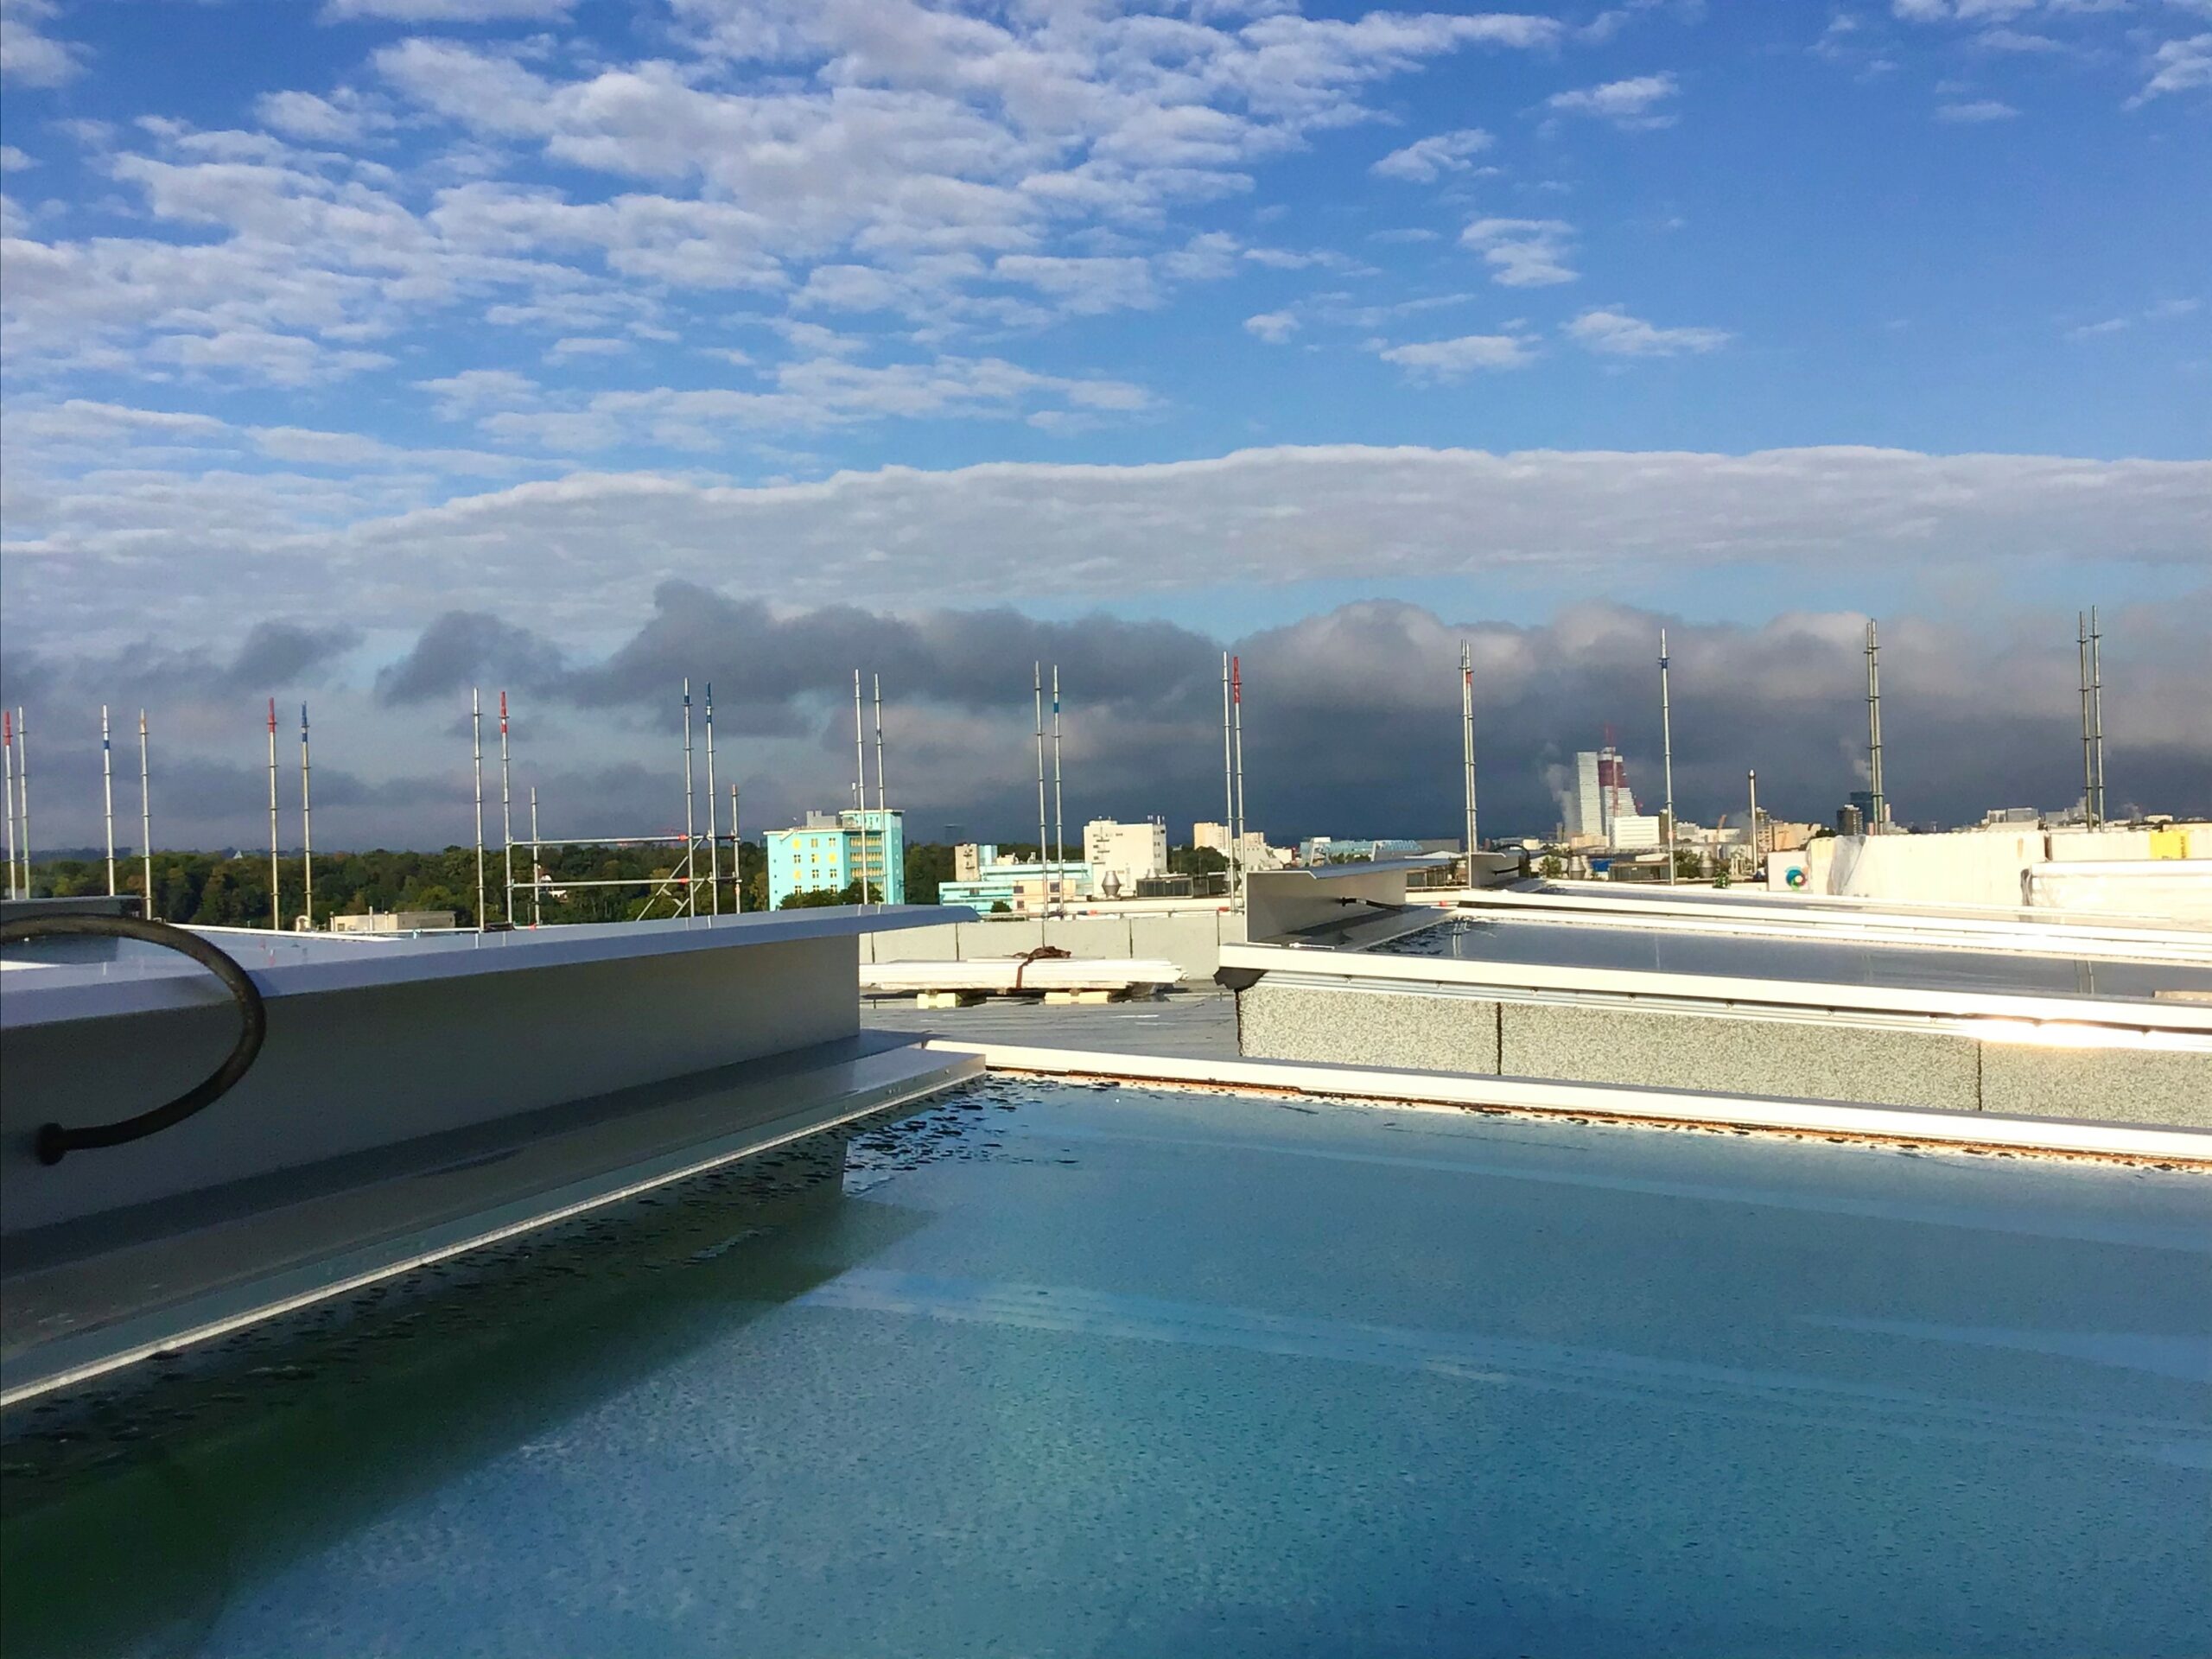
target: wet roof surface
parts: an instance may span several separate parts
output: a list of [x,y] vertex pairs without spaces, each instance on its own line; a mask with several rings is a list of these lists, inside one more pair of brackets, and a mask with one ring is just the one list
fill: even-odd
[[1863,944],[1830,941],[1691,932],[1650,925],[1594,926],[1586,923],[1457,919],[1372,947],[1373,954],[1434,956],[1476,963],[1646,972],[1903,988],[1926,988],[2031,995],[2148,999],[2162,989],[2212,990],[2212,971],[2182,967],[1930,946]]
[[783,1158],[232,1353],[228,1366],[43,1418],[8,1446],[0,1586],[8,1653],[1053,1655],[2176,1653],[2202,1650],[2203,1565],[2212,1550],[2212,1181],[2172,1172],[996,1079],[855,1145],[846,1173],[804,1188],[805,1157]]

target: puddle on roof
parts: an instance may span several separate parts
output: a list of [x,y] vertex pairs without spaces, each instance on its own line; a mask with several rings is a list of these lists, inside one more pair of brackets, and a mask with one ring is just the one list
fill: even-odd
[[1970,1653],[2197,1652],[2212,1537],[2212,1382],[2196,1365],[2212,1327],[2212,1183],[2201,1177],[1358,1107],[992,1080],[851,1143],[786,1153],[143,1376],[95,1397],[10,1414],[0,1478],[0,1649],[10,1654],[893,1654]]

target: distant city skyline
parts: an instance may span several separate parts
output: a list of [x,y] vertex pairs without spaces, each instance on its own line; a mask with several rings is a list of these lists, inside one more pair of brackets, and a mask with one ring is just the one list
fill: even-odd
[[683,674],[724,682],[756,823],[843,799],[836,679],[880,667],[899,720],[893,787],[921,815],[1020,833],[1020,671],[1041,651],[1076,666],[1070,782],[1092,811],[1209,817],[1204,662],[1235,647],[1251,668],[1250,819],[1288,831],[1444,835],[1459,822],[1452,674],[1461,636],[1477,642],[1485,832],[1549,823],[1560,767],[1614,720],[1634,776],[1658,776],[1645,632],[1676,640],[1677,804],[1710,819],[1755,764],[1778,812],[1823,817],[1859,780],[1847,639],[1878,614],[1894,686],[1886,791],[1906,820],[2066,801],[2072,613],[2095,602],[2107,616],[2113,800],[2183,807],[2212,774],[2212,20],[2203,0],[1910,0],[1805,9],[1636,0],[1487,13],[1238,0],[1029,8],[877,0],[325,0],[313,6],[3,0],[0,698],[29,708],[41,841],[86,841],[85,757],[101,702],[154,716],[157,823],[196,842],[252,838],[252,709],[269,695],[317,707],[318,840],[435,845],[470,836],[452,689],[515,690],[535,773],[563,829],[611,830],[664,816],[671,688]]

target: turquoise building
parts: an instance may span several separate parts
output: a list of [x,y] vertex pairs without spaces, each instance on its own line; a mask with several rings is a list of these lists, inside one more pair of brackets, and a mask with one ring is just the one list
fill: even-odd
[[903,813],[899,810],[847,810],[832,815],[810,811],[802,825],[766,833],[769,907],[777,909],[793,893],[840,892],[865,877],[870,902],[901,903],[905,902]]

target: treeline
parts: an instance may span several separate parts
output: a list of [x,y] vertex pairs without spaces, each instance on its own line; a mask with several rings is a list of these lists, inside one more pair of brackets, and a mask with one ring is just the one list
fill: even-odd
[[[513,916],[518,925],[589,923],[663,918],[678,913],[682,902],[677,856],[667,847],[584,846],[541,849],[534,891],[528,848],[515,849]],[[473,846],[432,851],[316,852],[313,866],[315,925],[327,928],[331,916],[395,911],[451,911],[462,928],[477,924],[477,855]],[[271,919],[270,865],[267,853],[156,852],[152,858],[152,916],[158,920],[207,925],[266,927]],[[108,892],[105,858],[62,857],[33,864],[31,892],[34,897],[83,897]],[[734,880],[722,850],[720,899],[723,911],[734,907],[740,887],[747,912],[766,907],[766,866],[761,844],[744,842]],[[939,882],[951,878],[950,847],[925,843],[906,849],[907,902],[935,903]],[[288,930],[303,912],[302,864],[296,852],[278,861],[280,914]],[[486,921],[496,925],[507,919],[504,856],[494,848],[484,855]],[[143,892],[144,864],[134,853],[117,859],[116,889],[133,895]],[[697,909],[709,909],[702,863],[699,864]],[[622,882],[623,886],[585,887],[590,881]]]

